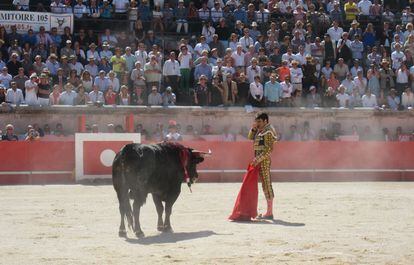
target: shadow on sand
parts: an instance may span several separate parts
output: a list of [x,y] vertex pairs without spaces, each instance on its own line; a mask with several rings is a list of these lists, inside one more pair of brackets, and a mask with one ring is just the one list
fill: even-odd
[[216,235],[216,233],[212,231],[207,230],[205,231],[190,232],[168,233],[163,233],[156,235],[137,239],[135,238],[126,238],[126,241],[130,243],[136,244],[149,245],[153,244],[170,243],[174,243],[182,241],[195,239],[200,238],[208,237],[214,235]]
[[260,224],[277,225],[293,227],[300,227],[305,226],[305,223],[297,223],[289,222],[277,219],[273,219],[275,220],[261,220],[243,221],[231,221],[236,223],[255,224]]

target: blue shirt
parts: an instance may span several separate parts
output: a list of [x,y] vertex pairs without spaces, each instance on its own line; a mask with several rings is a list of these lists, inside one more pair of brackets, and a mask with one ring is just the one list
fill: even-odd
[[201,75],[205,75],[208,78],[209,82],[212,78],[212,69],[210,65],[206,64],[200,64],[195,67],[195,71],[194,74],[195,80],[198,80]]
[[264,96],[268,101],[272,102],[276,102],[280,100],[282,93],[282,86],[276,81],[275,83],[271,83],[271,81],[269,81],[265,83],[264,92]]
[[234,17],[236,21],[239,20],[244,24],[248,23],[247,22],[247,14],[245,10],[243,9],[235,9],[233,13]]

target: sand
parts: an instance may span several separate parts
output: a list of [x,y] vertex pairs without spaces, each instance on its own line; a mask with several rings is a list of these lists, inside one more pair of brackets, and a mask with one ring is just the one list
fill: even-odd
[[[192,194],[185,185],[173,210],[172,223],[174,234],[163,234],[156,231],[156,211],[150,196],[142,210],[141,221],[146,237],[137,240],[132,232],[128,232],[128,239],[118,238],[119,214],[115,192],[110,185],[94,186],[78,185],[56,186],[0,186],[0,264],[200,264],[414,264],[414,183],[369,182],[355,183],[274,183],[276,194],[274,222],[236,223],[225,220],[231,211],[240,183],[220,184],[194,184]],[[263,212],[264,198],[260,193],[259,210]]]

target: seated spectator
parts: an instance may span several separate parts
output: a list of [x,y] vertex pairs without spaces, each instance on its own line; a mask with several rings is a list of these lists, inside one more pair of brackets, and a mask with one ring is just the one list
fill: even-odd
[[97,103],[104,103],[104,96],[103,92],[99,89],[98,85],[93,85],[92,90],[89,94],[89,99],[92,103],[96,104]]
[[3,67],[0,76],[0,84],[1,84],[7,89],[8,89],[12,80],[13,79],[11,74],[8,73],[8,69],[7,67]]
[[171,87],[167,87],[165,92],[162,95],[162,105],[165,106],[174,106],[176,103],[176,97],[175,93],[172,92],[172,88]]
[[[153,86],[151,92],[148,96],[148,105],[153,106],[158,106],[162,105],[163,101],[161,94],[158,92],[157,87]],[[166,88],[170,90],[171,90],[171,87]]]
[[391,89],[388,96],[387,95],[387,99],[388,107],[392,110],[398,110],[400,105],[400,98],[398,97],[395,89]]
[[227,125],[223,128],[223,132],[221,136],[221,141],[226,142],[234,142],[236,140],[236,136],[232,133],[230,131],[230,127],[231,126]]
[[75,99],[75,105],[85,105],[90,101],[89,99],[88,92],[86,92],[84,87],[81,84],[78,88],[77,97]]
[[62,137],[66,136],[64,131],[63,126],[61,123],[57,123],[55,128],[55,132],[54,130],[53,134],[58,137]]
[[38,132],[34,131],[36,130],[32,128],[30,128],[28,132],[26,138],[25,136],[25,141],[35,141],[40,139],[40,137],[38,133]]
[[8,124],[7,126],[6,124],[6,134],[2,135],[2,140],[5,141],[18,141],[18,137],[14,132],[14,126],[12,124]]
[[376,96],[374,94],[373,95],[369,89],[367,89],[365,94],[362,97],[362,106],[365,107],[370,108],[374,108],[378,107]]
[[177,129],[177,125],[172,125],[171,123],[168,128],[168,133],[166,135],[164,140],[167,141],[182,141],[183,139],[181,135],[178,131]]
[[350,96],[346,93],[345,92],[345,87],[342,85],[340,85],[339,88],[339,92],[336,96],[336,98],[338,102],[339,107],[344,108],[350,107],[349,106],[349,102]]
[[310,93],[306,96],[306,106],[310,108],[320,107],[322,106],[322,102],[320,94],[316,92],[316,87],[312,85],[309,89]]
[[120,87],[122,88],[121,89],[119,95],[119,105],[130,105],[131,103],[131,99],[130,95],[128,91],[128,87],[124,85]]
[[65,86],[65,91],[60,94],[59,99],[59,104],[62,105],[68,105],[72,106],[75,105],[75,100],[77,96],[77,94],[74,90],[73,92],[73,85],[69,83],[68,82]]
[[402,103],[401,103],[404,108],[409,109],[414,107],[414,95],[410,88],[408,87],[406,87],[404,92],[402,94]]

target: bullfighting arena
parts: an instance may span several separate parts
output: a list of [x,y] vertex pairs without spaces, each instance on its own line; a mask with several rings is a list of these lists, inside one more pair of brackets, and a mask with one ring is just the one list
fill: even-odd
[[[141,225],[146,237],[138,240],[130,230],[127,239],[117,237],[120,218],[115,191],[111,185],[58,185],[36,186],[0,186],[0,264],[7,264],[414,264],[414,182],[351,182],[321,183],[273,183],[276,193],[275,212],[275,221],[233,223],[226,220],[231,211],[241,183],[213,184],[194,184],[192,194],[184,184],[182,192],[173,209],[172,222],[174,233],[161,233],[156,231],[156,212],[150,195],[141,212]],[[259,193],[259,213],[265,209],[263,194]]]

